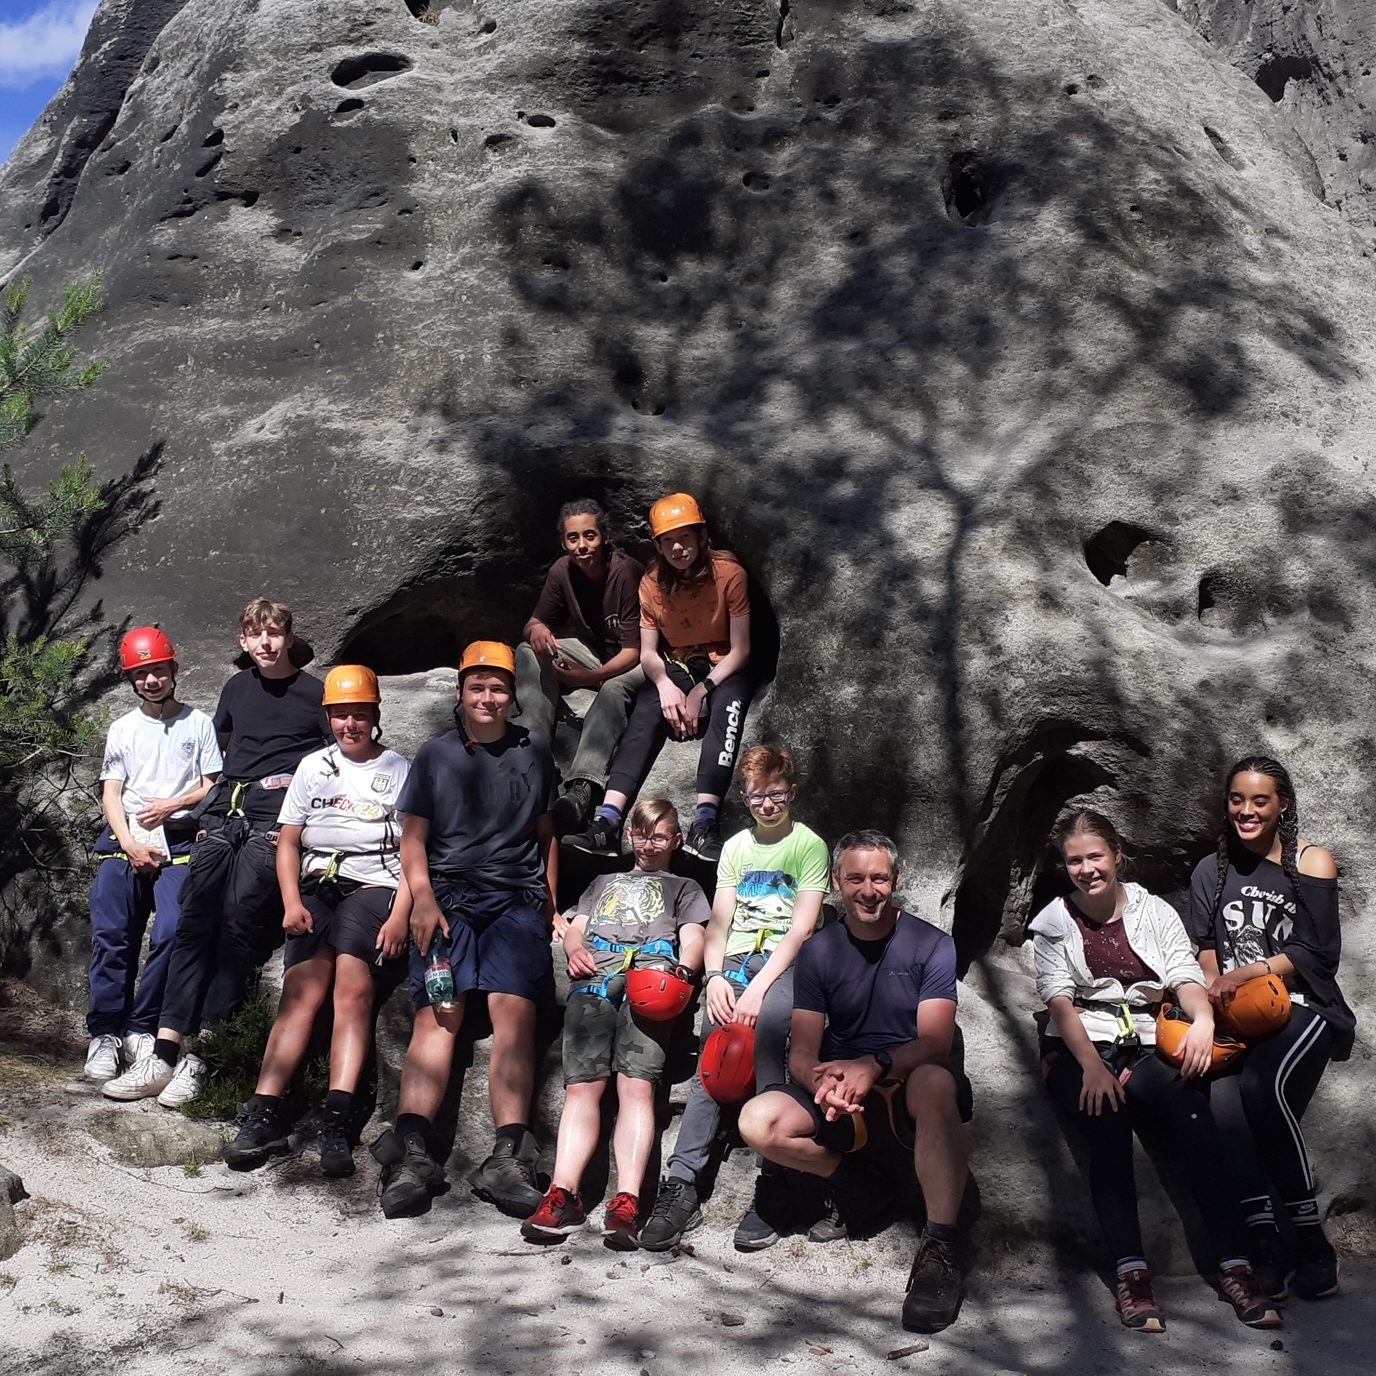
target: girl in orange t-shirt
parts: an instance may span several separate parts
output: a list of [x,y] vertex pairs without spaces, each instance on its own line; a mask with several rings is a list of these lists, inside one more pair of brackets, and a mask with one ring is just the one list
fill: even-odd
[[660,499],[649,513],[658,556],[640,583],[641,664],[649,681],[639,690],[629,723],[613,759],[605,797],[586,832],[566,838],[566,844],[595,855],[618,855],[624,811],[637,794],[666,739],[703,739],[697,776],[698,803],[683,849],[715,865],[720,853],[719,805],[731,781],[740,750],[744,721],[755,687],[748,670],[751,652],[749,591],[746,571],[730,553],[712,550],[703,513],[693,496],[679,492]]

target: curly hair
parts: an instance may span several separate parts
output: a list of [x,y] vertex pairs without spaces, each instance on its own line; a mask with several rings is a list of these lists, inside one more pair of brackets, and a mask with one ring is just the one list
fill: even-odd
[[1272,757],[1257,755],[1246,757],[1236,762],[1227,773],[1223,795],[1223,811],[1217,845],[1218,877],[1211,911],[1215,918],[1220,910],[1228,873],[1235,833],[1229,817],[1228,800],[1234,779],[1242,773],[1258,773],[1272,779],[1278,797],[1285,806],[1279,817],[1277,828],[1282,847],[1281,866],[1298,904],[1308,910],[1299,883],[1298,850],[1299,810],[1293,782],[1286,767]]

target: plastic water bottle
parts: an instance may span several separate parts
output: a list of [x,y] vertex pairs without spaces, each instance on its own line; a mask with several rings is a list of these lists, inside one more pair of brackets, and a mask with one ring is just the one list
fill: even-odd
[[437,930],[433,938],[426,966],[424,979],[426,994],[430,1005],[440,1009],[453,1008],[455,1000],[455,989],[452,972],[450,940]]

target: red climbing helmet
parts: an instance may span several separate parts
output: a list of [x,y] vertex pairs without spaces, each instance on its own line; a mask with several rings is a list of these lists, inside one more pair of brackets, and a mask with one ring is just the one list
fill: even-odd
[[677,1017],[688,1008],[693,999],[696,987],[689,971],[680,966],[669,970],[659,969],[632,969],[626,975],[626,997],[634,1013],[651,1021],[668,1022]]
[[699,1073],[703,1086],[712,1098],[722,1105],[736,1105],[744,1102],[755,1095],[755,1029],[742,1023],[729,1023],[718,1027],[707,1039],[700,1058]]
[[157,663],[176,661],[175,648],[168,637],[156,626],[146,626],[129,631],[122,639],[120,645],[120,664],[123,671],[128,672]]

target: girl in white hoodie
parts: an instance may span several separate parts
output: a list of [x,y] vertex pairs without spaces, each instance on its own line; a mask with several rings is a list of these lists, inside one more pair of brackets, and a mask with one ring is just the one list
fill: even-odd
[[[1247,1235],[1202,1081],[1212,1059],[1213,1017],[1202,974],[1178,915],[1166,902],[1122,878],[1126,860],[1122,841],[1111,821],[1092,810],[1077,810],[1060,819],[1051,837],[1075,890],[1047,905],[1031,922],[1038,992],[1051,1014],[1043,1073],[1052,1099],[1084,1141],[1090,1194],[1115,1270],[1115,1304],[1124,1326],[1145,1332],[1163,1332],[1165,1319],[1156,1301],[1142,1247],[1133,1164],[1133,1131],[1148,1122],[1175,1146],[1219,1258],[1218,1290],[1249,1327],[1279,1327],[1280,1314],[1259,1290],[1246,1256]],[[1155,1054],[1155,1016],[1168,989],[1194,1022],[1186,1041],[1184,1065],[1178,1071]]]

